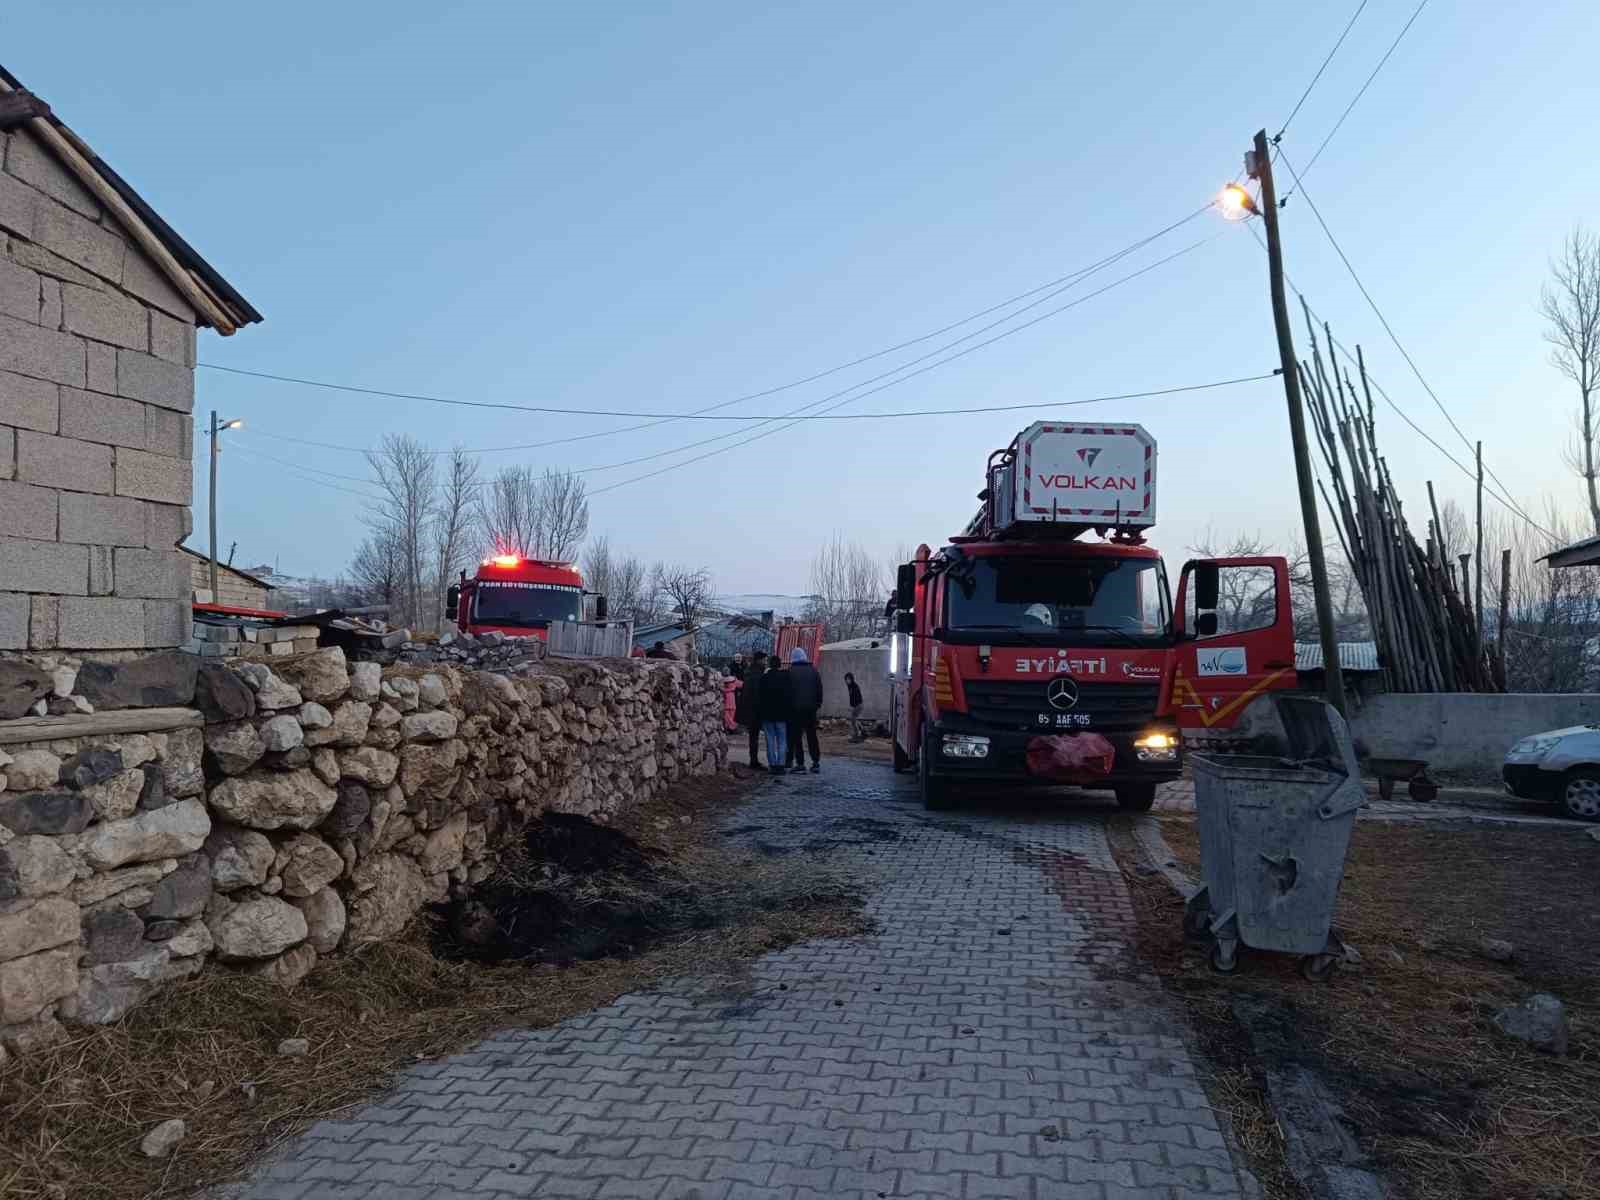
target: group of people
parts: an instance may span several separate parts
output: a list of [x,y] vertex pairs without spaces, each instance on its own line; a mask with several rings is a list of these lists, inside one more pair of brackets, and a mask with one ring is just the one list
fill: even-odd
[[[824,699],[823,680],[803,647],[794,648],[786,666],[780,655],[756,652],[746,664],[742,655],[735,657],[732,670],[741,683],[735,707],[735,720],[747,730],[750,769],[760,770],[759,743],[766,741],[767,770],[775,775],[807,770],[806,759],[809,752],[811,774],[821,773],[818,718]],[[852,675],[845,676],[853,718],[860,715],[861,692]]]

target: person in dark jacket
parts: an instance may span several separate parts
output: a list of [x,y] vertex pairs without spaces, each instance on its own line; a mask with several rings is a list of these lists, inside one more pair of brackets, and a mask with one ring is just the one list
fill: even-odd
[[864,703],[862,691],[852,673],[847,672],[844,677],[847,690],[851,725],[850,740],[853,744],[865,741],[862,718]]
[[820,773],[820,753],[817,724],[818,714],[823,702],[823,686],[820,674],[809,662],[806,650],[797,646],[792,652],[790,669],[792,713],[787,734],[789,753],[793,756],[796,770],[805,770],[805,752],[809,747],[812,773]]
[[670,659],[674,657],[666,648],[663,641],[656,641],[648,652],[647,650],[645,657],[651,659]]
[[753,655],[742,677],[742,683],[736,703],[735,720],[747,730],[749,767],[753,770],[759,769],[759,745],[762,731],[758,695],[765,668],[765,654],[757,650]]
[[774,776],[785,773],[787,730],[793,709],[791,681],[788,673],[782,670],[780,658],[775,654],[768,660],[766,673],[760,679],[757,697],[757,712],[766,740],[769,769]]

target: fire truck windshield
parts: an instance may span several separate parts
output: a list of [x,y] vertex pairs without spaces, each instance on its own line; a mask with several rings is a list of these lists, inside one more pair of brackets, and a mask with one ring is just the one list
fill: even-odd
[[1170,606],[1164,569],[1159,559],[1129,558],[1081,559],[993,557],[970,559],[948,575],[944,626],[954,634],[964,629],[1015,629],[1021,637],[1037,641],[1038,635],[1069,636],[1077,643],[1136,640],[1158,645],[1169,636]]
[[556,620],[577,621],[581,617],[582,589],[576,586],[530,582],[491,580],[480,580],[475,585],[471,620],[476,624],[527,627],[542,627]]

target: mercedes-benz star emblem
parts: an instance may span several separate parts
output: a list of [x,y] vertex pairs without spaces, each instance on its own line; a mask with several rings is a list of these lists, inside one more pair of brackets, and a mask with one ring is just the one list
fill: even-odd
[[1057,676],[1047,687],[1046,698],[1051,707],[1060,710],[1069,710],[1077,704],[1079,697],[1079,689],[1075,680],[1067,676]]

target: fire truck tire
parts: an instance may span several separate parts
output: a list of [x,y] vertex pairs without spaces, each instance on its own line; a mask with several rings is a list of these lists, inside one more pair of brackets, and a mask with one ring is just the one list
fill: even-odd
[[925,739],[918,762],[918,772],[919,790],[925,810],[932,811],[946,811],[954,806],[953,792],[949,782],[934,775],[931,769],[932,756],[930,739]]
[[1152,783],[1119,785],[1113,790],[1119,810],[1126,812],[1147,812],[1151,810],[1156,795],[1156,785]]

